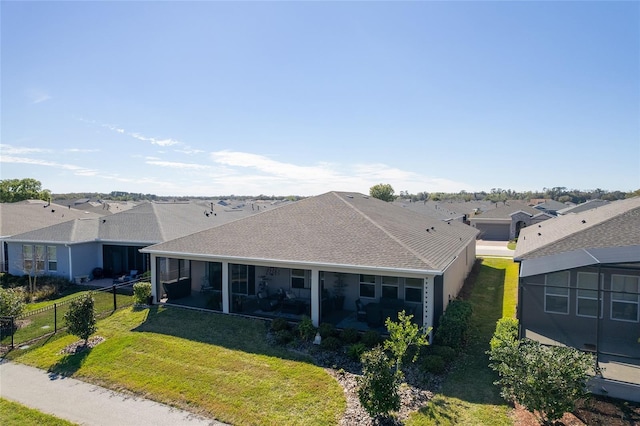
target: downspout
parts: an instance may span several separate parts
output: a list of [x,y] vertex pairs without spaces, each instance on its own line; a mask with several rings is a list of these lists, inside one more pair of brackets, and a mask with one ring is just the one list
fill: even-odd
[[600,262],[597,269],[598,289],[598,304],[596,322],[596,348],[595,371],[598,375],[599,367],[599,343],[601,320],[602,293],[603,291],[602,287],[601,268]]
[[73,273],[72,260],[71,247],[67,244],[64,246],[68,248],[69,258],[69,280],[73,282]]

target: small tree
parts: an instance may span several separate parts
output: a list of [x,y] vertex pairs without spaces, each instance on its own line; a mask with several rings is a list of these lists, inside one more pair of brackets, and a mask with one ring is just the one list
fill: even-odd
[[493,339],[490,352],[491,368],[498,372],[500,379],[494,383],[502,387],[501,395],[505,398],[519,403],[531,412],[538,412],[545,425],[561,418],[564,413],[573,411],[577,400],[585,396],[588,377],[594,363],[593,355],[572,348],[554,346],[548,347],[529,339],[517,340],[517,322],[500,320]]
[[84,340],[84,345],[86,346],[89,338],[96,330],[96,318],[93,294],[89,292],[70,302],[69,310],[63,315],[70,333]]
[[4,316],[15,317],[19,315],[23,312],[24,308],[24,304],[23,297],[19,292],[14,289],[8,289],[0,288],[0,316]]
[[380,184],[375,185],[370,188],[370,196],[387,202],[390,202],[395,200],[394,190],[390,184],[384,184],[380,183]]
[[[416,349],[429,344],[428,339],[428,334],[432,329],[421,328],[416,324],[412,322],[413,315],[406,315],[404,310],[398,313],[398,322],[393,322],[390,317],[386,319],[385,324],[389,333],[389,337],[384,341],[384,348],[392,353],[395,358],[396,372],[401,372],[401,366],[409,348],[413,346]],[[417,349],[410,362],[416,362],[418,351]]]
[[363,407],[371,417],[386,416],[389,412],[399,410],[400,406],[400,397],[398,392],[400,383],[400,379],[399,374],[392,369],[392,364],[388,357],[380,346],[377,346],[371,350],[363,353],[361,360],[363,367],[363,375],[358,378],[358,393],[359,399]]

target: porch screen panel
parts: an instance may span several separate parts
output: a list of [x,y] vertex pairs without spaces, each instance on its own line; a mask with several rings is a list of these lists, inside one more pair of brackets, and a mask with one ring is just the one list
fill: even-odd
[[545,275],[545,312],[567,314],[569,313],[569,271],[562,271]]
[[638,322],[639,318],[639,305],[640,303],[639,286],[640,277],[635,276],[613,275],[611,285],[611,320],[628,321]]
[[[576,312],[577,316],[597,317],[598,313],[598,274],[596,273],[579,272],[577,275],[577,289]],[[602,316],[602,299],[600,299],[600,312]]]

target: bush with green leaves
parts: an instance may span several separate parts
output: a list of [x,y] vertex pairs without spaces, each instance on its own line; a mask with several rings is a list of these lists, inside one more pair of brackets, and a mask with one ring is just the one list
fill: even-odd
[[434,374],[442,374],[446,369],[446,363],[444,359],[439,355],[432,354],[428,354],[422,358],[420,365],[424,371]]
[[356,329],[352,328],[345,328],[340,334],[340,339],[346,344],[352,344],[357,343],[360,339],[360,334]]
[[[395,359],[396,370],[399,372],[404,361],[415,362],[420,348],[429,344],[428,339],[428,334],[431,329],[417,326],[417,324],[412,322],[413,315],[407,315],[404,310],[398,313],[398,320],[394,321],[387,317],[385,323],[389,336],[384,342],[384,348],[392,353]],[[417,349],[412,351],[412,355],[408,360],[404,360],[410,348]]]
[[24,302],[24,298],[20,291],[16,289],[8,289],[0,288],[0,316],[4,316],[15,317],[21,314],[24,310],[25,305]]
[[278,344],[285,345],[291,342],[295,339],[295,337],[291,330],[287,329],[280,329],[276,331],[275,330],[274,337],[275,335],[275,340]]
[[578,400],[586,396],[586,383],[595,364],[594,356],[569,347],[546,346],[529,339],[517,340],[517,322],[513,320],[500,320],[491,343],[490,358],[490,367],[498,373],[500,379],[494,383],[501,387],[501,394],[505,399],[517,402],[531,412],[540,414],[542,422],[548,423],[560,419],[567,412],[573,411]]
[[390,412],[399,410],[400,406],[400,401],[399,388],[401,380],[400,376],[392,366],[392,362],[385,353],[381,346],[376,347],[362,354],[361,360],[363,367],[363,375],[358,378],[358,395],[360,402],[369,415],[374,418],[388,415]]
[[271,330],[275,332],[277,332],[283,330],[288,330],[290,329],[290,325],[288,321],[286,319],[282,318],[276,318],[272,320],[271,326]]
[[322,338],[321,341],[320,345],[322,349],[336,351],[339,350],[342,346],[342,342],[337,337],[333,336],[328,336],[330,337]]
[[360,342],[361,343],[355,343],[351,345],[347,348],[347,356],[353,360],[356,361],[360,361],[362,355],[367,349],[367,348],[364,344]]
[[361,342],[367,346],[368,348],[372,348],[376,346],[381,343],[382,339],[380,334],[378,331],[374,330],[367,330],[361,337]]
[[93,296],[91,292],[89,292],[70,302],[68,311],[63,315],[67,325],[68,332],[84,340],[84,344],[86,345],[91,334],[93,334],[96,330],[96,321],[95,304]]
[[311,318],[306,315],[302,317],[301,321],[298,325],[298,333],[301,339],[305,341],[310,341],[316,336],[317,330],[312,321]]
[[445,363],[449,363],[453,361],[457,357],[458,353],[456,350],[448,346],[436,345],[432,345],[427,352],[428,355],[435,355],[441,357]]
[[147,304],[152,292],[151,282],[138,282],[133,285],[134,299],[135,303],[139,305]]
[[463,348],[467,341],[469,334],[469,327],[472,314],[472,306],[469,301],[457,300],[452,300],[440,320],[440,324],[436,330],[434,338],[435,343],[445,346],[449,346],[457,350]]
[[330,323],[321,323],[319,326],[318,331],[321,337],[324,339],[331,336],[335,337],[337,334],[337,330],[336,330],[334,325]]

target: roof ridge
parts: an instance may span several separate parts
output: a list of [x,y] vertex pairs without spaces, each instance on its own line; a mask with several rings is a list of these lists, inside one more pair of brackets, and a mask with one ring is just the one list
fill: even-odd
[[[384,228],[378,224],[371,218],[366,214],[345,199],[339,196],[336,192],[332,192],[334,195],[348,206],[357,212],[368,221],[384,233],[390,238],[402,247],[411,253],[427,265],[431,265],[431,263],[413,249],[409,247],[389,232]],[[370,198],[375,198],[374,196]]]

